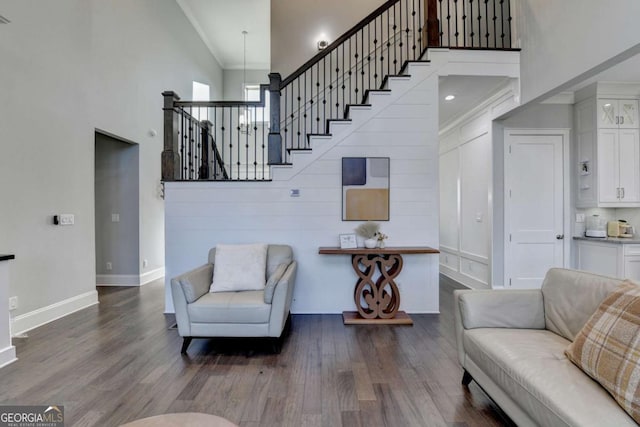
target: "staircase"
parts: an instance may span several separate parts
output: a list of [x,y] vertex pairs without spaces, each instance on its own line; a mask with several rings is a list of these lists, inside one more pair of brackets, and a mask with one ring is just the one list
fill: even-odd
[[[318,155],[311,152],[330,145],[320,141],[338,141],[340,134],[358,122],[357,118],[367,116],[375,105],[390,96],[392,91],[400,90],[411,79],[413,71],[428,66],[427,51],[445,46],[454,49],[511,50],[511,8],[508,0],[389,0],[283,80],[278,73],[269,74],[270,84],[261,86],[260,102],[231,101],[181,101],[178,95],[170,91],[164,92],[164,150],[162,154],[162,181],[269,181],[288,174],[284,171],[303,165]],[[265,107],[268,92],[270,106]]]

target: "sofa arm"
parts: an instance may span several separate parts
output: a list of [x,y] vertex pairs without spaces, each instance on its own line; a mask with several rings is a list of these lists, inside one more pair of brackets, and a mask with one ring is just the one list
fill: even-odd
[[283,331],[287,317],[290,311],[295,284],[295,280],[297,271],[297,265],[296,261],[292,261],[276,286],[273,297],[272,302],[269,330],[269,337],[279,337]]
[[482,328],[511,328],[534,329],[545,329],[543,297],[540,290],[464,290],[455,291],[457,299],[457,308],[460,312],[462,324],[465,329]]
[[177,326],[179,334],[184,337],[191,336],[190,323],[187,306],[199,298],[207,292],[212,281],[213,267],[210,263],[202,266],[171,279],[171,288]]
[[461,365],[465,366],[464,359],[463,334],[465,329],[484,328],[509,328],[532,329],[545,329],[544,309],[542,292],[538,290],[455,290],[454,295],[454,310],[456,337],[459,358]]

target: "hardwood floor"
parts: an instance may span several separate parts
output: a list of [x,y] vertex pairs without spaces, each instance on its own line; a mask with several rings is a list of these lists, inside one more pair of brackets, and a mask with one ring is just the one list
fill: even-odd
[[412,315],[414,326],[372,325],[344,326],[340,315],[293,315],[291,332],[279,355],[269,354],[267,342],[241,340],[193,340],[187,356],[180,356],[181,339],[175,329],[169,329],[174,317],[163,313],[163,283],[158,281],[140,288],[99,288],[100,305],[86,309],[29,332],[26,339],[14,339],[19,361],[0,370],[0,404],[64,404],[66,426],[115,426],[139,418],[170,412],[202,412],[220,415],[242,426],[499,426],[514,425],[473,382],[468,389],[461,385],[462,371],[457,361],[453,328],[452,288],[443,279],[440,293],[441,315]]

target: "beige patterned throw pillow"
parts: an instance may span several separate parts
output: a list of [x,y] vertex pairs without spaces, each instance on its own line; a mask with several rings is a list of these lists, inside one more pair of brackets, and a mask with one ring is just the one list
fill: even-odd
[[569,359],[586,373],[602,385],[615,399],[622,408],[633,417],[635,421],[640,423],[640,286],[626,280],[608,295],[575,338],[565,352]]

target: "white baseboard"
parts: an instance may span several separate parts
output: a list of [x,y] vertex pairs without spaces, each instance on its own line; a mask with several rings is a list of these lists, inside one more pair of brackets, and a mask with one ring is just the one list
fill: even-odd
[[166,268],[162,267],[157,269],[149,271],[140,275],[140,285],[144,285],[153,281],[161,278],[165,276],[165,269]]
[[96,275],[96,286],[140,286],[148,283],[163,277],[165,273],[164,267],[163,267],[138,275],[119,275],[115,274],[107,275]]
[[50,322],[66,316],[72,313],[93,305],[98,304],[98,292],[94,290],[50,305],[15,317],[11,319],[11,330],[12,336],[16,336],[35,328],[41,326]]
[[110,275],[96,275],[96,286],[140,286],[140,275],[122,275],[112,274]]
[[1,368],[14,362],[17,360],[16,355],[15,348],[14,346],[10,346],[6,348],[1,350],[0,351],[0,368]]

